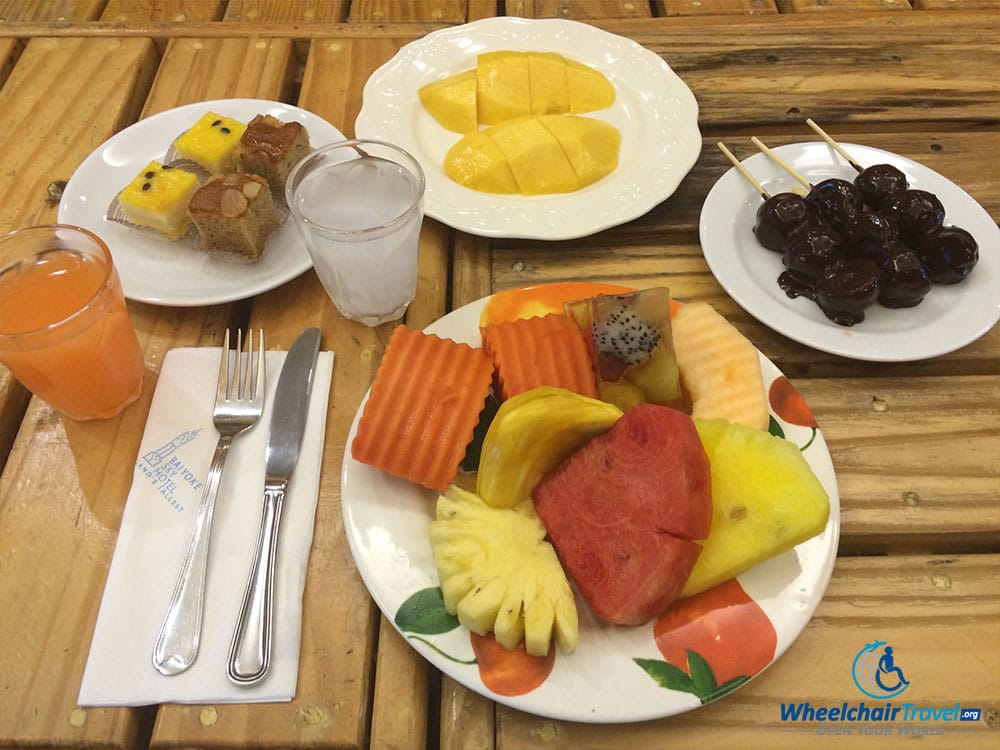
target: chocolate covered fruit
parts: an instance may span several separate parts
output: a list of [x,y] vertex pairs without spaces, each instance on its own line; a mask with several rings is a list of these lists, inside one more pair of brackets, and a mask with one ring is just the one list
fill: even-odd
[[447,175],[459,184],[481,192],[498,194],[515,193],[530,195],[573,192],[604,177],[617,167],[621,137],[617,128],[603,121],[571,115],[545,115],[539,117],[531,116],[509,120],[463,137],[446,154],[444,168]]

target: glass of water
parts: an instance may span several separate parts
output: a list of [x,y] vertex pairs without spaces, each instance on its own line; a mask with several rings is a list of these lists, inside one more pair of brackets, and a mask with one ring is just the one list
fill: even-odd
[[324,287],[343,317],[373,326],[401,318],[416,292],[420,227],[422,223],[425,176],[418,162],[403,149],[388,143],[372,140],[350,140],[324,146],[309,154],[292,169],[286,185],[286,200]]

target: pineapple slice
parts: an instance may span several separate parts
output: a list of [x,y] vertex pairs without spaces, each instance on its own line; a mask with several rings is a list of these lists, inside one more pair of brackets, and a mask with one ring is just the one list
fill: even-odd
[[829,516],[829,497],[796,445],[765,432],[719,419],[695,419],[695,425],[710,461],[713,509],[711,532],[681,594],[684,598],[699,593],[740,574],[758,563],[789,550],[824,530]]
[[573,652],[578,642],[578,616],[572,590],[551,544],[545,540],[546,532],[529,499],[513,508],[492,508],[474,493],[452,486],[437,499],[436,520],[430,523],[430,540],[446,608],[470,630],[480,635],[493,631],[498,642],[509,650],[515,650],[523,639],[527,653],[536,656],[546,656],[553,638],[563,653]]

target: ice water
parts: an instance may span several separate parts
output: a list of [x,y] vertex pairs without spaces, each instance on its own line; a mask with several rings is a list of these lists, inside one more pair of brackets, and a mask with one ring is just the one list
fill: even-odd
[[417,178],[405,167],[382,158],[361,157],[318,167],[304,176],[296,187],[293,201],[303,222],[315,268],[326,290],[345,317],[373,325],[400,317],[415,294],[417,279],[417,253],[422,216],[422,196]]

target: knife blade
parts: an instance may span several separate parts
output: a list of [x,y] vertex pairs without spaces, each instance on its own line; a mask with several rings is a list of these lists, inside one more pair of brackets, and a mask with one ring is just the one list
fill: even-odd
[[255,552],[229,654],[228,677],[237,685],[249,686],[258,683],[266,676],[270,663],[273,603],[274,573],[281,511],[286,489],[299,457],[306,423],[314,373],[320,344],[319,328],[308,328],[301,333],[288,351],[277,382],[266,445],[262,516]]

